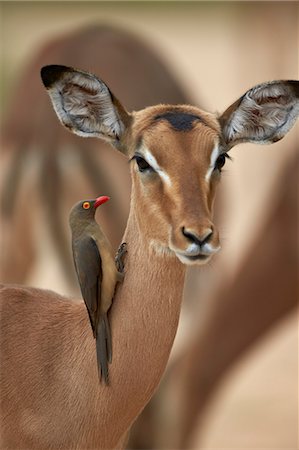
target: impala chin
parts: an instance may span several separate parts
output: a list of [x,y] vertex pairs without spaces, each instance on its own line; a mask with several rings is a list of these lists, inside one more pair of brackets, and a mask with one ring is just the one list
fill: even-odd
[[197,255],[189,255],[180,253],[176,253],[177,258],[184,264],[187,265],[203,265],[205,264],[211,259],[212,255],[199,254]]
[[214,247],[211,244],[207,243],[200,247],[196,244],[192,244],[184,251],[174,250],[177,257],[183,264],[190,265],[203,265],[210,261],[213,255],[220,250],[220,246]]

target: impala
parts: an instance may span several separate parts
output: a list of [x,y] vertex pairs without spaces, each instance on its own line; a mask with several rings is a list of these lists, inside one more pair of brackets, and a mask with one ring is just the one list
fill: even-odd
[[129,114],[102,80],[91,74],[63,66],[48,66],[42,69],[42,78],[59,119],[71,131],[83,137],[93,136],[105,139],[129,159],[132,178],[131,208],[123,240],[127,243],[124,283],[117,290],[110,316],[113,351],[109,388],[99,384],[93,338],[83,302],[76,303],[53,292],[23,287],[3,287],[2,292],[2,410],[2,448],[58,449],[119,448],[124,446],[127,432],[155,391],[165,368],[174,339],[179,319],[186,265],[207,263],[220,248],[219,236],[212,218],[215,193],[228,152],[234,145],[244,142],[271,143],[281,139],[293,125],[299,113],[298,81],[278,81],[261,84],[249,90],[219,117],[189,105],[159,105]]

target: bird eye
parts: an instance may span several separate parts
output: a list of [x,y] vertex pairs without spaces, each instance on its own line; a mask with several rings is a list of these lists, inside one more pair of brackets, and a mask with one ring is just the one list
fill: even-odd
[[90,203],[88,202],[84,202],[82,205],[83,209],[89,209],[90,207]]
[[215,169],[217,169],[221,172],[222,167],[225,165],[226,159],[226,158],[230,158],[229,157],[227,153],[223,153],[218,156],[218,157],[215,164]]
[[142,172],[149,171],[153,171],[152,167],[149,165],[145,159],[141,157],[136,155],[134,158],[135,159],[138,166],[139,171]]

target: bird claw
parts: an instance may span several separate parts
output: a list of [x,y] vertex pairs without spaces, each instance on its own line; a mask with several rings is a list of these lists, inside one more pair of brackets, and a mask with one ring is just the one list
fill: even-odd
[[124,257],[127,252],[127,244],[124,242],[123,242],[118,249],[115,259],[115,263],[118,271],[121,275],[122,274],[124,273]]

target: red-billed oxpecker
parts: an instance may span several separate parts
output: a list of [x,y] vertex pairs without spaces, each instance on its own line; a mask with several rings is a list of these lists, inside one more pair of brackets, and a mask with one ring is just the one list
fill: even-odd
[[106,384],[109,384],[108,371],[108,363],[111,363],[112,355],[111,334],[107,314],[112,302],[117,282],[123,280],[123,274],[117,270],[111,246],[105,235],[95,219],[95,212],[98,207],[110,199],[106,196],[102,196],[92,200],[81,201],[74,205],[70,213],[69,220],[72,233],[72,246],[74,262],[82,295],[86,305],[94,337],[96,340],[96,349],[99,375],[100,379],[104,378]]

